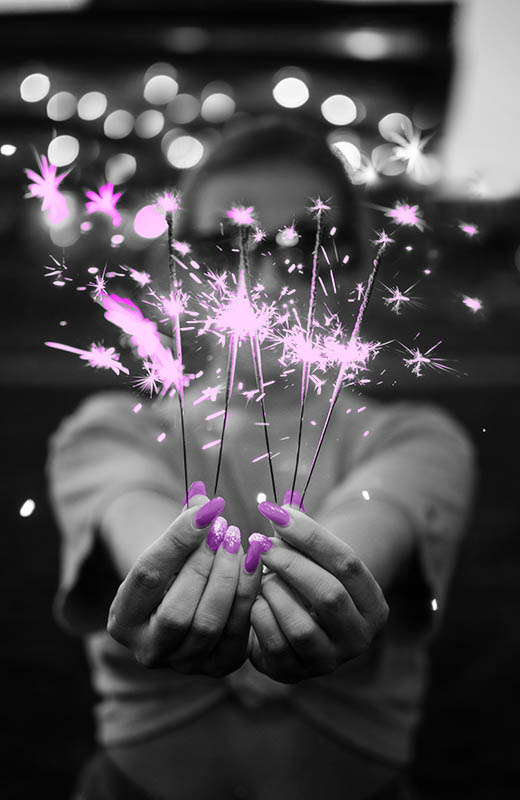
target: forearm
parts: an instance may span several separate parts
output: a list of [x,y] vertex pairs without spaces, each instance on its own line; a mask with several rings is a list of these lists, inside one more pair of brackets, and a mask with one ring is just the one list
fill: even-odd
[[400,508],[384,501],[360,499],[347,504],[341,514],[336,509],[330,517],[319,518],[320,523],[353,549],[356,554],[368,568],[384,591],[388,590],[392,584],[402,574],[409,562],[413,553],[415,537],[411,522]]
[[141,553],[161,535],[178,513],[178,503],[162,494],[147,490],[129,492],[114,499],[105,510],[100,521],[100,534],[110,553],[115,566],[121,577],[125,577]]

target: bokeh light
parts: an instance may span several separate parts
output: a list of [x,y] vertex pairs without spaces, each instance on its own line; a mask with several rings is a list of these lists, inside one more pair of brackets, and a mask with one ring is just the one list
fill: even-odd
[[76,110],[77,102],[76,97],[71,93],[64,90],[53,95],[48,101],[46,111],[49,118],[55,121],[62,121],[71,118]]
[[9,143],[5,143],[0,146],[0,154],[4,156],[9,157],[15,154],[17,149],[18,148],[14,145]]
[[34,511],[36,506],[34,500],[29,497],[22,505],[19,510],[19,515],[24,518],[31,516]]
[[146,139],[156,137],[163,129],[165,120],[163,114],[159,111],[152,108],[141,113],[137,118],[135,124],[135,130],[138,137]]
[[168,75],[155,75],[146,82],[143,93],[146,100],[150,103],[156,105],[165,105],[171,101],[176,95],[179,87],[177,81],[172,77]]
[[310,94],[306,83],[301,79],[294,77],[286,77],[279,81],[275,86],[273,90],[273,96],[277,103],[282,106],[288,108],[296,108],[302,106],[308,101]]
[[356,105],[352,99],[345,95],[338,94],[328,97],[321,105],[321,111],[324,118],[331,124],[340,126],[350,124],[356,119],[357,113]]
[[167,149],[166,156],[171,165],[179,169],[187,169],[196,165],[201,159],[204,153],[204,148],[202,143],[199,139],[185,134],[174,139],[169,145]]
[[50,81],[47,75],[40,73],[34,73],[27,76],[20,84],[20,94],[23,101],[31,103],[38,102],[46,97],[50,89]]
[[198,99],[191,94],[181,93],[176,96],[167,106],[166,112],[170,120],[178,124],[186,124],[191,122],[196,119],[200,111],[200,103]]
[[91,121],[97,119],[103,115],[107,108],[107,99],[105,95],[98,91],[91,91],[82,96],[78,103],[78,115],[82,120]]
[[217,92],[207,96],[202,103],[201,112],[201,116],[207,121],[214,124],[220,123],[231,117],[235,110],[236,106],[235,102],[232,97],[222,92]]
[[62,167],[71,164],[78,156],[80,148],[78,138],[68,135],[60,135],[51,140],[49,144],[47,153],[50,162],[57,167]]
[[404,136],[409,140],[413,137],[413,125],[410,119],[404,114],[397,112],[393,112],[384,116],[378,123],[378,128],[381,136],[389,141],[394,141],[394,136],[396,135]]
[[362,29],[355,31],[347,32],[344,37],[344,49],[347,54],[355,58],[362,60],[371,60],[380,59],[390,54],[391,50],[391,39],[384,33],[370,29]]
[[114,139],[122,139],[129,135],[133,128],[134,122],[134,118],[131,113],[123,109],[119,109],[110,113],[106,118],[104,122],[104,132],[107,137]]
[[332,142],[330,146],[333,151],[344,159],[349,167],[354,170],[359,170],[361,166],[361,153],[358,147],[353,142],[345,140],[338,140]]
[[386,176],[396,176],[403,173],[407,167],[404,162],[394,158],[394,149],[392,145],[388,144],[381,144],[374,148],[371,154],[372,162],[377,171]]
[[115,184],[123,183],[132,178],[135,173],[137,165],[136,159],[133,155],[126,153],[118,153],[108,159],[105,166],[105,175],[108,182]]
[[167,228],[167,223],[165,215],[160,213],[157,209],[155,205],[146,205],[139,210],[135,217],[133,226],[136,233],[143,238],[147,239],[156,238],[163,234]]

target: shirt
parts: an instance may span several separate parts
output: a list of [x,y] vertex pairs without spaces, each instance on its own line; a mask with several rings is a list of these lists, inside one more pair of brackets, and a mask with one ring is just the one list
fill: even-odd
[[[368,755],[398,766],[409,762],[427,679],[428,649],[439,622],[471,501],[474,472],[473,448],[461,426],[446,413],[430,405],[400,402],[384,405],[345,390],[336,406],[305,501],[307,512],[322,524],[347,513],[350,503],[377,503],[383,515],[393,505],[411,521],[416,541],[414,568],[406,583],[397,583],[386,595],[391,610],[386,627],[364,654],[343,664],[333,673],[290,685],[280,684],[256,671],[250,663],[225,678],[177,674],[169,669],[146,670],[125,647],[114,641],[105,631],[108,608],[115,593],[114,572],[98,534],[101,517],[113,499],[137,489],[148,489],[177,499],[179,513],[185,497],[177,400],[167,399],[145,403],[136,411],[134,395],[123,392],[102,392],[87,399],[50,439],[48,466],[50,495],[62,536],[61,575],[55,610],[62,625],[84,637],[95,689],[100,696],[96,709],[98,742],[107,746],[139,741],[190,720],[234,692],[249,704],[281,692],[294,709],[332,736]],[[232,411],[226,434],[218,493],[226,498],[225,518],[242,529],[244,544],[250,532],[273,533],[256,509],[257,494],[271,494],[265,444],[258,405],[251,401],[248,407]],[[213,415],[221,406],[188,390],[185,405],[190,480],[205,480],[209,489],[213,484],[218,447],[203,447],[219,437],[222,418]],[[298,417],[296,406],[268,404],[273,463],[281,493],[291,485]],[[307,475],[328,403],[314,395],[307,401],[300,475]]]

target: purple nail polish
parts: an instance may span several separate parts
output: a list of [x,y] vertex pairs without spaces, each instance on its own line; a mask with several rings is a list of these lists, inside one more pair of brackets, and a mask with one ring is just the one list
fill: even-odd
[[282,505],[288,504],[295,506],[302,511],[305,512],[305,507],[302,501],[302,497],[299,491],[295,490],[287,490],[284,495]]
[[185,501],[185,505],[187,505],[190,499],[195,496],[200,495],[206,495],[206,487],[204,482],[200,481],[195,481],[189,486]]
[[212,551],[216,552],[222,543],[228,527],[227,520],[222,516],[218,516],[213,522],[210,527],[206,540],[209,547]]
[[249,537],[249,547],[244,560],[244,568],[247,573],[252,574],[256,571],[260,560],[260,556],[262,552],[267,552],[272,546],[272,541],[267,537],[259,533],[252,533]]
[[195,525],[201,529],[206,527],[221,513],[225,506],[225,500],[221,497],[217,497],[208,501],[208,502],[198,509],[193,519]]
[[290,514],[279,506],[269,501],[264,501],[258,505],[259,512],[265,517],[276,524],[283,527],[287,526],[291,520]]
[[226,551],[231,554],[236,554],[240,548],[241,542],[241,533],[239,527],[234,525],[230,525],[227,529],[224,538],[223,542],[223,546]]

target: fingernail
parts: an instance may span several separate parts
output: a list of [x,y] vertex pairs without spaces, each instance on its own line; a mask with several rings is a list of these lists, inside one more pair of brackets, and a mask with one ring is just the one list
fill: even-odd
[[285,527],[290,523],[291,519],[290,514],[279,506],[269,501],[264,501],[258,505],[259,512],[265,517],[276,524]]
[[249,537],[249,547],[244,560],[244,569],[249,574],[253,574],[256,570],[260,561],[261,552],[267,552],[272,546],[272,541],[270,538],[258,533],[252,533]]
[[231,554],[236,554],[240,548],[241,542],[241,533],[239,527],[234,525],[230,525],[227,529],[225,533],[223,542],[223,546],[226,551]]
[[201,529],[207,526],[218,516],[225,506],[225,500],[221,497],[217,497],[208,501],[208,502],[198,509],[194,517],[194,524]]
[[289,504],[295,506],[304,512],[305,512],[305,507],[302,501],[302,497],[299,491],[295,490],[287,490],[284,495],[282,505]]
[[206,540],[209,547],[212,551],[217,551],[223,540],[228,527],[227,520],[222,516],[218,516],[211,525]]
[[191,483],[188,489],[188,492],[185,499],[185,505],[187,505],[190,499],[195,496],[200,495],[206,495],[206,487],[204,482],[200,481],[195,481]]

